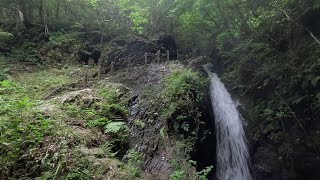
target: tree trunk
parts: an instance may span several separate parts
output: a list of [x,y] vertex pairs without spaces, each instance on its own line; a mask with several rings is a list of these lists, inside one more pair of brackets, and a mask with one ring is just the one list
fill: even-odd
[[56,10],[55,15],[55,17],[58,21],[60,13],[60,8],[61,0],[57,0]]
[[28,29],[32,27],[32,25],[30,21],[30,16],[29,18],[30,13],[28,11],[28,6],[26,2],[24,1],[20,1],[19,4],[21,8],[20,10],[23,15],[23,22],[26,28]]
[[43,0],[39,0],[38,12],[39,14],[40,19],[43,19]]
[[221,16],[223,20],[224,28],[228,28],[229,26],[229,22],[227,16],[221,6],[221,1],[219,0],[215,0],[217,7],[217,9]]

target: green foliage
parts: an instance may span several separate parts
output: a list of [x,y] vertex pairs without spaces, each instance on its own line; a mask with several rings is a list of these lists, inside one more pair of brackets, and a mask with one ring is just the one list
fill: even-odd
[[92,172],[90,168],[90,162],[87,158],[80,154],[76,154],[74,158],[78,161],[77,162],[73,162],[75,163],[69,167],[68,166],[69,170],[65,176],[64,179],[69,180],[87,180],[92,179]]
[[[133,31],[139,34],[142,34],[144,30],[143,26],[146,22],[147,24],[147,19],[146,19],[139,13],[143,13],[143,11],[141,12],[132,12],[129,16],[131,19],[133,23],[133,26],[131,28]],[[138,6],[138,8],[135,6],[131,6],[135,9],[140,9]]]
[[[101,143],[100,147],[110,160],[111,166],[115,168],[112,173],[118,173],[120,177],[135,176],[139,176],[140,171],[137,167],[132,165],[129,169],[125,168],[115,157],[117,156],[122,158],[128,149],[128,129],[124,122],[120,122],[127,116],[128,110],[125,104],[127,101],[119,98],[120,91],[113,88],[105,88],[103,101],[94,103],[90,108],[75,104],[63,104],[59,110],[52,115],[47,114],[40,108],[47,103],[54,104],[55,100],[49,100],[44,103],[43,98],[49,93],[58,88],[64,87],[72,82],[69,76],[70,71],[74,70],[72,66],[67,69],[39,69],[31,73],[25,72],[0,82],[0,179],[5,177],[40,179],[54,179],[58,177],[62,179],[92,179],[93,177],[105,175],[107,173],[101,166],[101,171],[96,168],[87,154],[77,154],[77,147],[81,145],[85,146],[88,143]],[[89,137],[80,130],[70,125],[70,121],[84,122],[87,126],[86,133],[89,132],[95,133],[99,128],[103,134],[106,131],[108,139],[99,139],[99,137]],[[122,99],[127,95],[121,94]],[[37,111],[41,109],[41,113]]]
[[146,125],[145,122],[141,121],[143,120],[137,119],[133,121],[135,122],[134,123],[138,128],[143,129],[144,129]]
[[15,59],[18,61],[23,62],[27,62],[38,63],[41,61],[41,57],[38,50],[37,51],[36,47],[37,49],[36,44],[32,43],[25,43],[20,47],[22,48],[17,48],[13,49],[12,54],[11,52],[10,57]]
[[114,157],[116,156],[118,152],[114,152],[113,149],[114,145],[113,142],[107,141],[101,145],[100,146],[100,147],[106,156],[107,155],[109,157]]
[[[193,102],[200,102],[204,95],[203,90],[208,83],[207,79],[206,79],[196,72],[191,70],[183,69],[184,70],[177,71],[170,74],[165,80],[165,86],[162,92],[162,96],[165,102],[170,102],[165,109],[165,115],[170,116],[180,108],[185,107],[192,106]],[[185,118],[177,118],[181,120]],[[192,109],[191,107],[186,109]]]
[[125,167],[129,172],[130,178],[134,178],[141,177],[141,169],[143,162],[143,158],[142,154],[134,150],[129,150],[127,157],[129,158],[127,164],[126,163]]
[[192,152],[195,141],[195,139],[193,138],[187,138],[189,139],[185,139],[175,142],[175,144],[173,148],[173,153],[171,161],[172,166],[173,166],[173,172],[170,176],[170,179],[174,180],[178,180],[187,179],[187,177],[189,177],[191,170],[192,166],[194,165],[193,163],[189,161],[190,157],[190,153]]
[[77,32],[65,33],[57,32],[59,33],[53,33],[50,38],[50,42],[48,42],[54,46],[71,45],[77,44],[76,43],[79,41],[81,33]]
[[108,123],[105,127],[105,132],[108,133],[119,133],[124,130],[126,129],[125,123],[123,122],[112,122]]
[[8,32],[6,32],[1,29],[0,30],[0,41],[8,41],[13,38],[13,34],[12,34]]
[[46,118],[32,109],[34,105],[28,97],[22,97],[22,98],[11,96],[16,94],[21,93],[21,88],[15,84],[9,81],[1,81],[0,84],[0,150],[1,157],[0,160],[1,169],[0,167],[1,174],[14,173],[17,167],[22,168],[26,168],[24,164],[19,164],[23,162],[24,158],[30,156],[30,152],[33,148],[37,148],[42,141],[44,137],[50,134],[54,125],[51,119]]
[[98,127],[102,129],[104,129],[110,122],[111,121],[106,118],[102,117],[97,119],[96,119],[88,122],[88,126],[91,127]]
[[212,171],[213,167],[214,166],[209,166],[207,167],[201,171],[197,173],[198,175],[199,180],[207,180],[207,178],[210,172]]
[[199,100],[203,97],[203,93],[200,91],[206,86],[208,82],[207,82],[206,78],[201,77],[201,75],[197,72],[191,70],[183,69],[184,70],[177,71],[172,73],[166,78],[165,83],[164,95],[169,99],[177,99],[181,98],[186,95],[190,95],[191,92],[194,92],[200,95],[195,97],[194,96],[195,100]]
[[170,179],[173,180],[182,180],[186,179],[186,176],[184,171],[182,170],[176,170],[178,171],[174,171],[170,176]]

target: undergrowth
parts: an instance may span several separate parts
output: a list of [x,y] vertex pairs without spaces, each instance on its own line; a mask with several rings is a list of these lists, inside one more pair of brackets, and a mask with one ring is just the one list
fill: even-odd
[[[190,69],[183,69],[172,73],[166,77],[165,82],[164,88],[162,91],[161,96],[164,102],[168,105],[165,107],[163,115],[168,118],[175,112],[181,108],[187,107],[187,110],[191,110],[195,108],[191,106],[201,101],[204,96],[204,90],[208,84],[208,80],[200,75],[198,72],[193,71]],[[176,120],[185,118],[181,117]]]
[[169,178],[175,180],[191,179],[193,178],[206,179],[208,174],[212,168],[199,172],[199,174],[193,173],[195,172],[196,162],[189,160],[191,159],[190,155],[193,150],[199,134],[200,128],[205,123],[201,120],[202,114],[199,108],[201,107],[201,103],[206,94],[206,89],[208,85],[208,80],[197,72],[190,69],[180,69],[170,74],[165,78],[164,87],[161,92],[161,101],[165,104],[161,114],[167,121],[167,129],[168,135],[165,135],[163,130],[161,133],[163,138],[167,138],[174,139],[174,143],[171,163],[173,167],[173,172]]
[[22,173],[23,169],[29,169],[32,164],[28,165],[24,163],[24,159],[30,158],[32,148],[38,148],[44,137],[50,135],[54,126],[54,122],[49,118],[43,116],[33,108],[35,106],[35,102],[27,96],[21,97],[16,97],[11,95],[21,93],[22,88],[10,81],[2,81],[0,84],[0,155],[1,153],[0,161],[1,177],[14,176],[17,172]]
[[[5,76],[0,82],[0,179],[18,179],[22,177],[34,179],[55,179],[60,176],[63,179],[91,179],[94,177],[105,176],[107,172],[95,168],[94,162],[88,160],[88,155],[78,154],[78,146],[89,145],[95,145],[102,149],[106,156],[110,157],[110,162],[106,162],[106,167],[115,166],[108,176],[115,178],[133,179],[140,176],[140,169],[137,163],[133,159],[137,158],[135,153],[129,158],[131,163],[124,165],[115,158],[119,157],[122,158],[128,149],[128,129],[124,121],[128,117],[128,112],[126,95],[119,96],[121,92],[117,87],[107,88],[100,88],[98,95],[102,100],[96,102],[90,106],[82,106],[85,104],[76,104],[70,103],[61,105],[57,105],[55,100],[44,101],[43,99],[50,92],[73,83],[77,83],[79,78],[75,78],[69,74],[73,71],[78,71],[79,67],[71,67],[67,69],[57,69],[53,68],[37,69],[32,73],[28,72],[22,73],[18,76],[8,77],[6,70],[2,71]],[[100,135],[96,137],[86,137],[82,132],[70,124],[70,120],[75,120],[78,122],[84,122],[85,127],[85,132],[93,132],[92,136],[98,131]],[[48,105],[53,106],[55,111],[53,115],[44,113],[40,108]],[[102,133],[104,134],[103,139],[99,139]]]

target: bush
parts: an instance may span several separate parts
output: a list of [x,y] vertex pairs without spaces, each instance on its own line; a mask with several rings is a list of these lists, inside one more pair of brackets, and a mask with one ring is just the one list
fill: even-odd
[[11,33],[5,32],[1,29],[0,30],[0,41],[8,41],[12,39],[13,37],[13,35]]
[[40,62],[41,58],[41,56],[39,52],[36,48],[36,44],[32,43],[24,43],[22,47],[18,49],[17,48],[13,50],[11,55],[10,56],[15,59],[21,62],[29,62],[36,63]]
[[141,169],[143,162],[143,158],[142,154],[134,150],[130,150],[127,156],[129,159],[125,167],[129,172],[129,174],[131,179],[135,179],[137,177],[141,177]]
[[7,75],[3,69],[0,69],[0,81],[3,81],[7,79]]
[[168,117],[178,110],[179,108],[192,105],[196,102],[200,102],[204,96],[204,90],[208,84],[208,80],[200,75],[198,72],[193,71],[189,69],[184,69],[172,73],[166,77],[165,82],[165,86],[162,92],[162,96],[165,102],[169,103],[168,104],[165,109],[165,115]]

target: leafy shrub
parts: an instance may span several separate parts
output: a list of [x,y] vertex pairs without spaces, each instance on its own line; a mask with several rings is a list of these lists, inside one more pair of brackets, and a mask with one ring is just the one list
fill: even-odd
[[171,174],[170,178],[173,180],[180,180],[187,179],[188,176],[191,168],[195,163],[196,162],[192,163],[191,161],[187,161],[190,159],[190,154],[192,151],[195,143],[195,139],[190,137],[191,138],[181,140],[176,142],[173,148],[173,152],[171,162],[172,165],[174,170],[173,174]]
[[13,35],[11,33],[5,32],[4,31],[0,29],[0,51],[4,50],[6,51],[10,51],[10,46],[12,42],[13,39]]
[[110,122],[110,120],[106,118],[102,117],[100,118],[98,118],[94,120],[90,121],[87,123],[89,127],[98,127],[102,129],[104,129]]
[[165,109],[165,116],[169,116],[180,108],[185,106],[187,107],[191,105],[195,102],[200,102],[204,96],[204,90],[208,84],[208,80],[200,75],[198,72],[193,71],[189,69],[184,69],[172,73],[166,77],[165,82],[165,86],[162,92],[162,96],[165,102],[169,102]]
[[212,171],[213,167],[214,166],[209,166],[207,167],[201,171],[197,173],[199,180],[207,180],[207,178],[210,172]]
[[[8,97],[9,93],[16,94],[21,93],[21,88],[17,87],[17,85],[9,81],[2,81],[0,84],[0,154],[0,170],[2,175],[10,173],[14,173],[14,171],[18,171],[19,168],[29,169],[25,167],[26,165],[23,160],[30,156],[29,154],[31,149],[35,148],[42,142],[44,137],[50,133],[53,126],[53,122],[39,114],[34,110],[32,108],[34,105],[28,97],[21,97],[23,98],[15,97]],[[28,164],[29,167],[32,164]]]
[[7,41],[13,38],[13,35],[10,33],[4,31],[0,29],[0,41]]
[[79,37],[81,34],[82,33],[72,32],[74,33],[69,33],[65,34],[61,33],[53,33],[50,38],[50,44],[54,45],[52,46],[70,45],[75,44],[79,38]]
[[176,170],[178,171],[174,171],[170,176],[170,179],[173,180],[182,180],[186,179],[186,176],[184,171],[182,170]]
[[69,180],[87,180],[92,179],[92,172],[90,168],[90,161],[85,157],[83,157],[83,155],[79,153],[80,154],[75,154],[74,157],[76,161],[77,162],[73,162],[73,164],[69,165],[67,174],[65,175],[64,179]]
[[141,121],[143,120],[137,119],[134,121],[135,126],[136,126],[141,129],[144,129],[146,125],[145,122]]
[[123,122],[112,122],[108,123],[105,127],[105,132],[108,133],[120,133],[120,131],[124,131],[126,128],[125,123]]
[[36,47],[36,44],[30,43],[24,43],[21,48],[17,48],[13,49],[12,54],[10,56],[15,59],[21,62],[31,62],[36,63],[40,62],[41,58],[41,54],[40,56],[39,52]]
[[142,154],[134,150],[130,150],[128,153],[127,157],[129,158],[127,164],[126,163],[125,167],[129,172],[130,176],[132,179],[137,177],[141,177],[141,167],[143,162],[143,158]]

